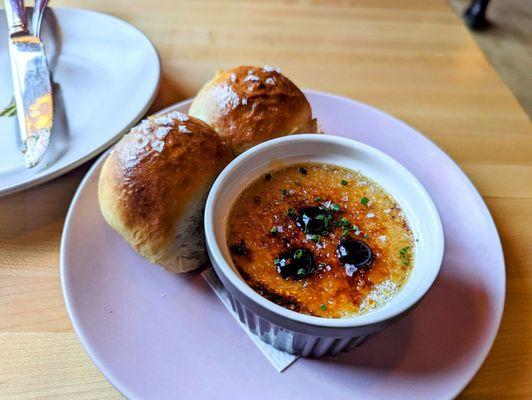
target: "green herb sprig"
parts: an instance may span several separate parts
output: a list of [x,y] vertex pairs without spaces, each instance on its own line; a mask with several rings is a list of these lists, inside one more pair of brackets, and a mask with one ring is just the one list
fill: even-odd
[[410,250],[410,246],[407,246],[400,249],[400,257],[402,262],[404,266],[408,266],[410,263],[410,256],[409,252]]
[[15,103],[12,103],[10,104],[0,111],[0,117],[10,117],[15,116],[17,112],[17,108]]

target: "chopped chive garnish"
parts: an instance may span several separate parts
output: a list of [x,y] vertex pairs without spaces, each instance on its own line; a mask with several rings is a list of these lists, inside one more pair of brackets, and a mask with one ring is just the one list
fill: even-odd
[[0,117],[11,117],[16,115],[17,114],[17,110],[15,102],[5,107],[4,109],[0,110]]
[[289,208],[287,212],[288,215],[291,216],[295,216],[296,212],[295,214],[295,209],[293,208]]
[[313,234],[310,238],[310,240],[317,242],[319,241],[320,236],[316,234]]
[[297,275],[304,276],[302,275],[306,275],[306,270],[304,268],[300,268],[297,272]]
[[410,249],[410,246],[407,246],[401,249],[400,250],[400,257],[403,264],[403,265],[407,266],[410,262],[410,258],[408,253]]
[[318,265],[318,267],[324,268],[326,265],[326,263],[324,262],[320,262]]
[[321,303],[320,308],[322,311],[326,311],[327,310],[327,306],[324,304],[322,304]]
[[329,208],[331,211],[336,212],[340,211],[340,206],[336,204],[331,204]]
[[407,246],[403,248],[400,250],[400,254],[402,255],[407,253],[406,252],[410,249],[410,246]]
[[348,181],[343,179],[341,180],[341,184],[345,186],[346,185],[348,184]]
[[317,202],[321,202],[322,200],[322,198],[320,197],[316,197],[315,200]]
[[280,259],[278,258],[277,257],[274,261],[274,265],[276,265],[276,266],[280,264]]
[[274,235],[277,235],[278,233],[278,229],[275,225],[274,227],[272,227],[270,232]]
[[361,197],[363,198],[359,201],[365,206],[367,206],[367,205],[369,201],[370,200],[366,197]]
[[287,190],[285,189],[281,189],[281,193],[283,197],[287,195]]
[[368,239],[369,237],[368,233],[367,235],[366,233],[364,236],[365,239]]
[[352,225],[349,220],[348,221],[345,217],[341,217],[336,223],[337,226],[340,227],[344,228],[351,229]]
[[304,167],[300,167],[299,170],[300,173],[304,175],[307,175],[308,172],[307,171]]
[[303,255],[303,251],[301,249],[297,249],[294,254],[294,258],[296,259],[300,259]]

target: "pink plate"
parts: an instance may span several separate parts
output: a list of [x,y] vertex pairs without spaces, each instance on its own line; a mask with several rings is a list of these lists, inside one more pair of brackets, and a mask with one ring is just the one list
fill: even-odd
[[[104,157],[96,162],[82,182],[74,198],[65,223],[61,248],[61,275],[66,304],[74,327],[90,357],[116,388],[129,398],[156,399],[325,399],[434,399],[455,397],[472,378],[486,357],[493,342],[501,320],[505,293],[505,269],[501,245],[494,223],[484,202],[470,181],[453,161],[438,147],[412,128],[382,112],[348,99],[323,93],[306,91],[310,103],[325,132],[338,134],[369,144],[398,160],[424,184],[439,210],[445,232],[446,249],[442,270],[435,284],[419,307],[406,318],[353,351],[335,357],[316,360],[301,359],[281,375],[274,369],[211,291],[198,272],[175,276],[151,265],[135,253],[105,222],[100,214],[97,197],[98,176]],[[185,101],[166,110],[186,111],[191,101]]]

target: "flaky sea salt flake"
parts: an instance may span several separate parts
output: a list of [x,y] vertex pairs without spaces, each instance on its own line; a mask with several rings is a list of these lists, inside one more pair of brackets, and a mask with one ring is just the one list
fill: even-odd
[[140,133],[135,133],[137,134],[133,134],[133,139],[136,143],[138,149],[142,149],[143,148],[147,145],[149,141],[148,137]]
[[161,126],[163,127],[158,127],[156,131],[155,130],[155,135],[157,139],[162,140],[165,138],[170,131],[171,130],[169,127]]
[[369,294],[363,300],[359,307],[359,311],[361,314],[365,313],[382,305],[400,289],[399,285],[392,280],[388,279],[374,286]]
[[212,94],[216,101],[219,107],[222,109],[229,106],[236,107],[240,104],[240,99],[237,93],[229,85],[225,84],[225,85],[215,87]]
[[151,144],[152,149],[160,153],[163,150],[164,146],[164,142],[161,140],[153,140]]
[[358,269],[355,265],[350,264],[346,263],[345,266],[345,270],[347,275],[351,277]]
[[187,134],[191,134],[192,133],[185,125],[181,125],[178,127],[178,131],[181,133]]
[[166,126],[171,125],[173,124],[173,120],[168,116],[159,116],[154,119],[155,123],[159,125]]
[[168,114],[168,118],[169,117],[173,119],[177,119],[178,121],[185,122],[189,120],[189,116],[185,114],[178,111],[175,111]]

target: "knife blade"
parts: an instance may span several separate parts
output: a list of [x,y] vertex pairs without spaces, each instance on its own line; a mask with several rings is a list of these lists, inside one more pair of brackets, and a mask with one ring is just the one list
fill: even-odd
[[31,168],[37,165],[42,159],[49,145],[53,123],[53,101],[50,74],[44,52],[44,47],[38,36],[30,35],[23,0],[4,0],[9,30],[9,44],[15,101],[17,106],[17,114],[19,125],[20,136],[24,145],[23,150],[27,167]]

